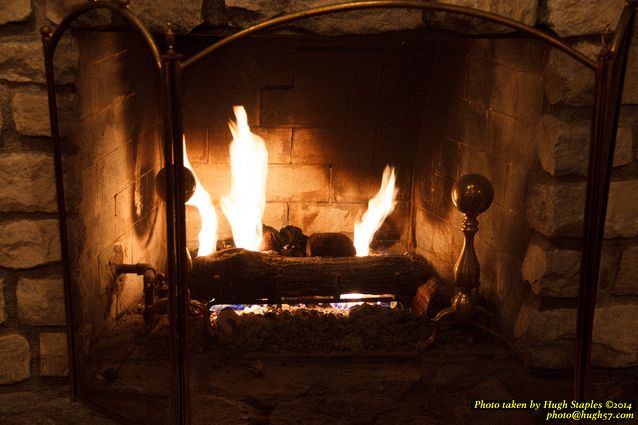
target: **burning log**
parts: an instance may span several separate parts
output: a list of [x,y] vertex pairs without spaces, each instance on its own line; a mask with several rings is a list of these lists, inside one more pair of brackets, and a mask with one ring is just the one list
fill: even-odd
[[280,249],[279,239],[277,230],[271,226],[263,225],[263,239],[260,248],[261,251],[279,251]]
[[306,249],[306,253],[308,257],[343,257],[354,256],[356,252],[352,241],[346,235],[339,233],[315,233],[308,238]]
[[419,256],[381,256],[328,258],[310,257],[286,257],[238,249],[232,249],[193,259],[192,273],[190,277],[190,290],[193,298],[206,301],[214,299],[218,303],[239,304],[262,303],[279,303],[283,301],[314,297],[322,297],[338,299],[340,294],[351,293],[376,294],[395,294],[398,299],[408,301],[414,296],[419,285],[435,274],[426,260]]

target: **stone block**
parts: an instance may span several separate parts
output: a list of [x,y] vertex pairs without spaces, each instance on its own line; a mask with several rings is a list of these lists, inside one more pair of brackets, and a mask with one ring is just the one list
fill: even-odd
[[608,203],[607,208],[607,216],[605,230],[605,238],[624,237],[633,237],[638,235],[638,205],[638,180],[625,180],[611,183]]
[[624,124],[630,124],[621,122],[617,128],[616,143],[613,162],[613,166],[616,167],[626,165],[632,162],[633,158],[632,157],[633,135],[630,126],[620,126]]
[[557,33],[560,37],[566,37],[590,34],[601,34],[608,24],[612,29],[616,27],[625,3],[623,0],[608,0],[602,3],[598,0],[581,0],[576,3],[570,0],[548,0],[540,3],[544,5],[543,9],[540,11],[539,22],[548,26]]
[[3,0],[0,4],[0,26],[10,22],[21,22],[29,19],[32,13],[32,9],[31,0]]
[[[538,296],[524,303],[516,320],[514,335],[521,354],[526,363],[532,367],[556,369],[573,367],[573,355],[576,324],[576,308],[546,308]],[[622,303],[597,305],[594,321],[592,356],[592,365],[600,367],[628,367],[638,365],[638,333],[629,331],[638,327],[638,302],[626,299]]]
[[619,295],[638,295],[638,246],[627,247],[622,254],[618,271],[612,290],[613,293]]
[[5,282],[4,279],[0,279],[0,324],[1,324],[5,322],[7,318],[7,314],[4,295]]
[[582,221],[584,205],[585,190],[586,186],[585,182],[556,183],[551,181],[533,184],[529,189],[527,200],[527,216],[531,227],[544,235],[553,237],[562,236],[571,236],[580,237],[582,233]]
[[264,17],[270,17],[284,13],[286,10],[287,2],[274,2],[270,0],[224,0],[226,8],[235,8],[247,10],[251,12],[256,13]]
[[[421,14],[419,10],[394,9],[380,9],[369,11],[356,11],[325,15],[320,17],[296,21],[293,26],[324,35],[361,34],[412,29],[421,26]],[[333,4],[331,0],[291,0],[283,2],[234,0],[226,0],[225,4],[229,9],[231,22],[238,26],[247,26],[263,20],[268,17],[273,17],[280,14],[303,10],[310,8]]]
[[[533,0],[492,1],[487,0],[437,0],[437,2],[472,8],[489,12],[522,22],[533,27],[536,22],[538,14],[538,2]],[[428,13],[426,21],[438,27],[463,33],[474,34],[497,33],[511,32],[513,30],[502,25],[490,23],[484,20],[465,16],[441,13]]]
[[24,41],[9,40],[0,43],[0,79],[15,82],[45,82],[43,47],[40,40]]
[[[586,182],[560,182],[546,181],[536,183],[529,189],[527,201],[527,217],[532,228],[547,236],[554,237],[566,236],[573,237],[581,237],[586,187]],[[605,238],[624,237],[635,237],[638,233],[638,217],[635,213],[638,209],[638,198],[634,195],[638,189],[638,180],[613,181],[610,186],[605,232]]]
[[523,262],[521,270],[524,281],[529,283],[534,294],[555,297],[576,297],[578,293],[578,284],[581,256],[581,252],[576,250],[556,248],[547,240],[541,237],[534,237],[529,244]]
[[203,22],[202,10],[203,0],[137,0],[131,2],[130,10],[142,19],[142,20],[151,30],[158,31],[165,31],[167,23],[171,23],[172,27],[178,32],[189,32],[194,28]]
[[3,222],[3,230],[0,234],[0,266],[15,269],[24,269],[61,260],[59,237],[58,220],[48,219],[35,220],[21,219]]
[[[556,104],[560,103],[572,106],[593,106],[594,73],[582,64],[561,51],[552,47],[549,52],[544,72],[544,90],[545,96],[550,104]],[[582,41],[574,44],[573,47],[594,60],[601,48],[598,44],[587,41]]]
[[[57,25],[76,7],[85,4],[85,0],[46,0],[45,7],[45,15],[48,20]],[[112,13],[108,10],[102,9],[98,9],[79,17],[74,24],[82,27],[91,28],[98,26],[106,26],[111,24]]]
[[204,0],[204,7],[202,11],[202,15],[204,16],[204,22],[208,25],[217,26],[226,25],[226,9],[224,6],[224,0]]
[[16,382],[22,381],[30,377],[30,364],[31,354],[28,341],[22,336],[18,334],[9,334],[0,337],[0,384],[10,384]]
[[67,376],[69,372],[68,368],[67,345],[67,338],[65,333],[40,333],[40,376],[57,376],[55,377]]
[[[626,72],[622,101],[623,104],[638,104],[638,75],[634,72]],[[634,38],[634,42],[631,44],[627,61],[627,70],[633,70],[638,68],[638,44]]]
[[[572,174],[587,175],[590,132],[590,122],[571,113],[563,111],[552,115],[545,115],[540,119],[538,135],[538,152],[542,168],[552,175],[559,176]],[[625,165],[632,161],[632,148],[633,138],[629,122],[622,120],[618,127],[613,164],[614,167]]]
[[588,163],[589,142],[590,130],[586,122],[571,118],[552,115],[544,115],[539,123],[538,152],[540,161],[543,169],[552,175],[558,176],[570,174],[586,175]]
[[36,152],[26,152],[20,153],[16,152],[0,156],[0,186],[4,188],[0,193],[0,211],[41,212],[57,212],[53,159],[51,154]]
[[[32,90],[28,89],[14,95],[11,101],[12,117],[18,133],[28,136],[51,136],[51,131],[49,119],[48,98],[45,90]],[[75,98],[71,95],[58,96],[59,123],[61,135],[71,134],[70,130],[76,124],[75,103]]]
[[[0,79],[13,82],[42,83],[46,81],[44,66],[44,60],[42,42],[38,40],[28,41],[9,40],[0,43]],[[56,84],[68,84],[73,82],[78,66],[78,47],[74,38],[63,38],[58,46],[54,59],[55,73]]]
[[16,294],[18,307],[18,316],[21,323],[31,325],[65,325],[65,319],[63,281],[59,278],[42,278],[32,279],[23,277],[19,279],[16,290]]
[[38,93],[32,92],[21,92],[14,95],[11,103],[12,115],[17,131],[21,134],[31,136],[51,136],[50,127],[47,94],[43,91]]

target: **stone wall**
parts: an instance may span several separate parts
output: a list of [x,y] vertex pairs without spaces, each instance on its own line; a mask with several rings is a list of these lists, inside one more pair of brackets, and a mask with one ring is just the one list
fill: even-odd
[[7,384],[35,377],[62,376],[67,374],[64,302],[60,266],[60,259],[51,143],[49,139],[49,125],[42,50],[37,28],[46,23],[44,15],[44,1],[39,3],[28,0],[7,0],[0,4],[0,92],[1,99],[0,136],[0,213],[3,231],[0,237],[0,278],[2,290],[0,297],[0,384]]
[[[58,376],[67,374],[64,349],[63,304],[59,264],[60,256],[54,198],[54,184],[43,68],[38,30],[40,26],[56,24],[78,0],[5,0],[0,3],[0,208],[3,230],[0,240],[0,384],[7,384],[31,379],[36,383],[48,376]],[[572,70],[560,54],[550,54],[545,71],[545,108],[539,131],[549,135],[539,146],[538,182],[528,193],[528,221],[534,232],[523,259],[522,272],[529,287],[515,330],[532,364],[543,366],[569,366],[572,348],[569,326],[554,333],[545,332],[555,323],[574,321],[574,288],[577,269],[577,223],[565,215],[582,201],[584,159],[579,156],[587,139],[581,121],[587,117],[586,100],[591,98],[591,80],[586,73]],[[604,266],[600,313],[597,317],[597,347],[611,347],[618,335],[610,331],[617,322],[635,330],[637,320],[635,275],[637,260],[635,213],[633,190],[636,186],[636,146],[633,140],[638,129],[635,106],[638,99],[638,83],[635,75],[629,75],[626,91],[610,207],[610,221]],[[599,0],[581,0],[576,10],[568,0],[523,1],[453,0],[457,3],[495,11],[532,24],[545,25],[589,54],[597,51],[598,35],[607,24],[615,25],[624,0],[610,0],[601,7]],[[179,30],[187,31],[201,24],[238,26],[286,11],[297,10],[302,2],[278,2],[284,9],[271,10],[272,2],[242,2],[238,0],[196,0],[173,1],[133,0],[131,8],[156,29],[171,20]],[[344,26],[354,21],[361,26],[358,32],[369,32],[376,28],[403,29],[419,26],[419,18],[413,13],[383,15],[377,20],[328,18],[318,19],[306,30],[333,33],[348,31]],[[638,352],[636,340],[627,339],[625,352],[605,364],[614,366],[638,363],[631,353]],[[465,30],[476,22],[455,22],[455,29]],[[638,58],[634,46],[629,69],[635,69]],[[268,6],[262,10],[254,10],[253,5]],[[547,348],[553,345],[561,348],[557,352]],[[624,335],[636,335],[628,330]]]

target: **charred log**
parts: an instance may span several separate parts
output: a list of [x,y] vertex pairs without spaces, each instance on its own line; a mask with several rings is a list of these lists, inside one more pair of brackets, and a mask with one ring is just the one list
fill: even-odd
[[288,225],[279,230],[278,237],[279,253],[285,256],[292,257],[304,257],[306,254],[306,247],[308,238],[299,227]]
[[416,293],[418,286],[434,274],[433,269],[421,256],[381,256],[326,258],[310,257],[301,258],[287,257],[237,249],[232,249],[193,259],[193,272],[190,277],[190,289],[193,298],[205,301],[214,299],[219,303],[277,303],[288,300],[312,297],[331,297],[338,298],[340,294],[349,293],[380,294],[393,294],[403,300],[411,300]]
[[266,251],[274,251],[279,252],[281,248],[279,239],[279,235],[278,231],[274,228],[270,226],[264,225],[263,228],[263,238],[262,243],[259,250]]
[[354,256],[356,252],[352,241],[346,235],[339,233],[315,233],[308,238],[306,249],[306,255],[310,257],[345,257]]

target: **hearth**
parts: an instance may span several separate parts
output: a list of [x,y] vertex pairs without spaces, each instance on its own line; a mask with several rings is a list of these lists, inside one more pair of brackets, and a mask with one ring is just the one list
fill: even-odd
[[[526,192],[538,170],[536,128],[542,123],[544,65],[553,48],[571,57],[597,76],[584,222],[574,398],[584,398],[590,361],[593,315],[618,107],[634,8],[629,6],[598,63],[557,38],[509,19],[471,9],[426,2],[379,1],[330,6],[283,16],[239,32],[206,29],[176,36],[170,27],[155,39],[122,2],[96,1],[78,8],[53,33],[43,28],[53,137],[56,142],[56,163],[73,395],[132,423],[206,423],[235,414],[263,423],[283,399],[226,398],[232,379],[258,380],[266,373],[296,374],[287,364],[334,365],[354,363],[351,369],[368,386],[381,382],[363,366],[375,362],[397,371],[426,359],[434,343],[457,345],[458,341],[509,342],[519,327],[521,306],[529,295],[520,276],[531,233]],[[490,36],[460,35],[451,31],[417,29],[322,36],[281,26],[292,21],[361,9],[412,12],[438,12],[430,20],[440,23],[441,13],[475,18],[517,33],[513,34],[487,26]],[[77,45],[78,68],[74,86],[56,86],[55,51],[62,45]],[[471,330],[438,332],[459,321],[476,325]],[[67,98],[77,101],[76,108],[66,108]]]

